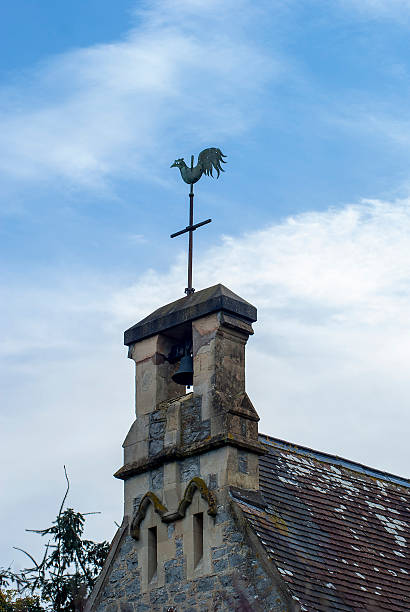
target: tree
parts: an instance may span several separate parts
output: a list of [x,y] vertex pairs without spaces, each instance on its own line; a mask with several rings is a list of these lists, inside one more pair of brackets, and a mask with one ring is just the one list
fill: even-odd
[[[105,541],[98,543],[82,538],[86,514],[96,514],[75,512],[72,508],[64,509],[70,485],[65,466],[64,471],[67,483],[67,488],[56,519],[49,528],[38,530],[27,530],[48,538],[43,559],[39,563],[27,551],[17,548],[30,559],[33,565],[16,573],[9,569],[0,571],[0,601],[0,612],[34,612],[45,610],[56,612],[82,612],[85,602],[103,566],[109,550],[109,544]],[[29,596],[22,599],[15,599],[14,593]],[[11,585],[14,587],[14,591],[3,591]]]
[[3,591],[5,592],[0,591],[0,612],[41,612],[45,609],[41,607],[38,596],[31,596],[20,598],[16,590],[9,590]]

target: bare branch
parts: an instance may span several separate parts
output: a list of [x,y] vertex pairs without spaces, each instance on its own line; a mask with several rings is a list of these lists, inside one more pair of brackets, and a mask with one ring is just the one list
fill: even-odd
[[38,570],[39,566],[35,560],[29,553],[22,549],[17,547],[12,547],[15,549],[19,551],[24,553],[26,555],[32,560]]
[[62,501],[58,515],[58,519],[60,517],[69,491],[70,485],[66,469],[66,468],[65,464],[63,467],[65,476],[67,483],[67,488],[64,497]]

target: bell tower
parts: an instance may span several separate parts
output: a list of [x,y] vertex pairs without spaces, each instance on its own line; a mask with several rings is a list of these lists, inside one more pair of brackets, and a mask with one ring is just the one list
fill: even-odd
[[258,439],[258,416],[245,391],[245,347],[257,317],[256,308],[222,285],[218,285],[194,293],[160,308],[125,332],[125,343],[129,349],[128,355],[135,363],[135,419],[123,443],[124,463],[114,476],[124,481],[124,518],[113,541],[105,566],[87,603],[86,612],[138,612],[143,611],[233,609],[223,598],[229,593],[238,599],[238,579],[252,598],[263,592],[269,611],[285,608],[268,560],[262,550],[254,550],[255,536],[248,533],[237,499],[263,513],[267,505],[259,490],[259,458],[264,451]]
[[[256,308],[220,284],[187,296],[157,310],[125,332],[125,343],[129,348],[129,356],[136,364],[135,420],[124,442],[124,465],[114,475],[124,481],[125,492],[124,513],[131,521],[144,494],[153,492],[170,514],[174,514],[183,497],[187,484],[194,478],[199,478],[210,492],[228,486],[235,486],[251,490],[258,490],[258,455],[262,452],[258,439],[258,416],[245,392],[245,346],[249,336],[253,334],[252,323],[256,321]],[[187,392],[186,384],[192,382],[191,392]]]

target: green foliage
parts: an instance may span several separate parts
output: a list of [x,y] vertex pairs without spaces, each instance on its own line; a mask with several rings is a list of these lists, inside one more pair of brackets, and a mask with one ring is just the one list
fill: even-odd
[[[102,568],[109,551],[109,545],[106,541],[98,543],[82,538],[84,529],[86,515],[75,511],[71,508],[63,509],[69,490],[69,481],[66,473],[67,489],[57,517],[50,527],[42,530],[28,530],[47,538],[43,559],[39,563],[28,553],[20,549],[32,562],[31,566],[16,573],[9,569],[0,572],[0,589],[13,585],[16,591],[3,591],[0,597],[0,612],[37,612],[43,610],[49,610],[53,612],[80,612],[84,607],[86,598],[91,591],[96,579]],[[15,599],[14,593],[28,595],[21,599]]]
[[16,596],[18,595],[17,590],[5,590],[4,592],[0,591],[0,612],[41,612],[45,609],[41,607],[39,599],[37,596],[30,596],[21,598]]

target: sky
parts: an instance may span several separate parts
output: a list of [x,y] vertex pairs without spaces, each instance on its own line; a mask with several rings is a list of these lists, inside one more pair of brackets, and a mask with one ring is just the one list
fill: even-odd
[[18,546],[40,555],[39,537],[24,531],[46,527],[55,517],[65,488],[63,465],[67,467],[71,486],[68,505],[84,512],[100,511],[89,518],[88,537],[110,540],[122,516],[122,483],[111,476],[122,464],[121,444],[133,420],[133,368],[123,345],[123,331],[161,305],[181,297],[186,283],[186,236],[170,240],[169,235],[187,224],[187,188],[172,162],[215,145],[227,154],[225,172],[218,180],[205,177],[196,185],[196,221],[211,217],[213,222],[195,233],[194,286],[199,289],[221,282],[258,307],[258,321],[247,348],[247,391],[260,416],[261,432],[409,478],[410,246],[410,0],[223,0],[79,1],[21,0],[4,5],[0,27],[0,405],[1,507],[0,566],[24,564],[23,556],[11,547]]

